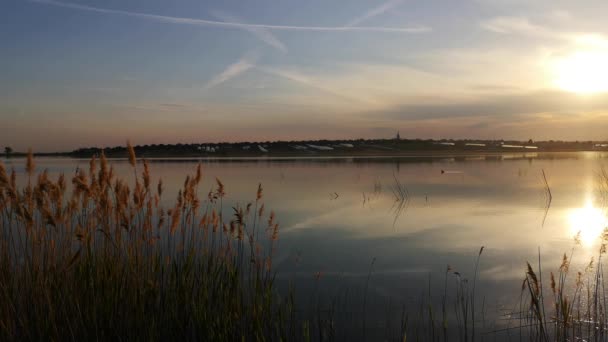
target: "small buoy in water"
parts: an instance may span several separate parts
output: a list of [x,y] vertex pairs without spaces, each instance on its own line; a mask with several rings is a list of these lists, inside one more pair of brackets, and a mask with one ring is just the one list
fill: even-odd
[[462,174],[465,172],[458,170],[441,170],[441,174]]

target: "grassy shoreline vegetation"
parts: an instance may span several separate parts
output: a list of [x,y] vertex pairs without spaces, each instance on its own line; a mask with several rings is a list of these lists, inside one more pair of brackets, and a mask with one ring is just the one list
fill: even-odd
[[[298,308],[294,287],[282,292],[277,290],[273,260],[280,231],[275,214],[264,207],[262,184],[249,202],[242,204],[227,203],[225,185],[217,178],[213,190],[201,197],[199,187],[204,173],[200,165],[185,180],[173,206],[162,207],[163,183],[152,184],[148,162],[136,159],[136,150],[129,144],[126,149],[133,174],[131,179],[119,179],[103,152],[90,160],[89,169],[51,179],[47,170],[35,174],[35,161],[31,152],[25,160],[25,179],[18,181],[16,171],[0,167],[0,341],[32,340],[115,340],[138,341],[191,340],[234,341],[295,341],[378,340],[370,332],[367,287],[373,274],[374,260],[371,264],[362,298],[362,309],[346,318],[339,316],[336,297],[323,302],[317,292],[309,297],[310,309]],[[428,293],[414,309],[403,307],[392,326],[388,317],[382,340],[478,341],[500,339],[545,341],[606,340],[608,324],[603,268],[608,234],[604,232],[598,257],[578,273],[571,265],[576,248],[565,254],[559,269],[547,271],[540,259],[521,268],[523,281],[517,310],[509,313],[507,323],[499,328],[485,326],[485,300],[476,293],[484,247],[480,248],[473,263],[474,270],[469,278],[447,265],[442,293]],[[601,182],[608,185],[608,177],[604,171]]]

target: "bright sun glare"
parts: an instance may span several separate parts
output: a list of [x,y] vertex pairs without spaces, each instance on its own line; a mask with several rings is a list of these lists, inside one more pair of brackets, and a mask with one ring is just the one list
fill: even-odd
[[608,51],[598,49],[594,50],[578,51],[555,61],[553,66],[555,75],[554,83],[558,87],[563,90],[583,94],[591,94],[595,93],[608,92]]
[[588,246],[593,244],[599,237],[608,223],[606,216],[602,210],[594,207],[590,200],[588,201],[585,207],[573,209],[570,213],[569,216],[571,230],[573,234],[578,234],[580,231],[580,238],[582,243]]

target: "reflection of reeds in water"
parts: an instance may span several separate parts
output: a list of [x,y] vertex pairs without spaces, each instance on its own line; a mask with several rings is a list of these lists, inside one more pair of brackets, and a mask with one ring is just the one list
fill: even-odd
[[378,196],[382,193],[382,184],[380,180],[378,178],[374,183],[374,193],[377,197]]
[[362,205],[364,206],[369,203],[374,199],[376,199],[381,196],[382,192],[382,184],[379,178],[374,181],[373,189],[374,188],[372,193],[371,194],[364,192],[362,192],[363,200]]
[[608,210],[608,170],[602,165],[599,172],[597,176],[598,181],[597,196],[601,206],[606,210]]
[[542,222],[541,226],[544,227],[545,222],[552,202],[552,195],[546,175],[544,169],[542,169],[543,190],[544,200],[544,213]]
[[393,173],[394,183],[391,189],[395,200],[391,210],[394,216],[393,225],[394,226],[399,218],[407,209],[409,205],[410,201],[410,195],[408,190],[404,183],[401,183],[397,178]]
[[365,206],[369,199],[369,195],[365,195],[367,194],[364,192],[362,192],[362,194],[363,200],[362,205]]

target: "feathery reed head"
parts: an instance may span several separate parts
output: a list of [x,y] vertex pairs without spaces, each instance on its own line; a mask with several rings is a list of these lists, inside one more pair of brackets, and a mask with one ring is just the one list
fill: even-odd
[[3,164],[3,163],[0,162],[0,187],[4,187],[9,185],[10,183],[9,178],[6,172],[6,170]]
[[580,246],[581,244],[581,237],[582,231],[581,233],[580,229],[574,237],[574,241],[575,245]]
[[569,261],[567,256],[565,252],[562,259],[562,262],[560,266],[560,271],[563,272],[568,272],[569,265]]
[[271,239],[271,241],[276,241],[278,240],[279,228],[279,223],[275,224],[272,230]]
[[257,200],[259,201],[262,197],[263,193],[262,185],[263,184],[259,183],[257,192],[256,199]]
[[217,194],[220,198],[224,196],[225,194],[225,190],[224,185],[220,180],[220,179],[216,177],[217,189]]
[[94,177],[96,168],[96,159],[95,155],[93,155],[90,160],[89,163],[89,177]]
[[202,166],[200,162],[199,162],[197,166],[195,177],[196,178],[194,178],[197,185],[199,184],[202,178]]
[[135,167],[136,165],[136,156],[135,151],[132,145],[131,144],[130,140],[127,140],[127,146],[128,156],[129,162],[132,167]]
[[145,158],[143,161],[144,170],[142,176],[144,183],[144,188],[147,190],[149,190],[150,186],[150,174],[148,162]]
[[35,166],[32,149],[30,147],[28,150],[26,164],[26,170],[29,176],[32,176],[34,172],[35,168]]
[[529,262],[527,264],[527,271],[526,273],[531,281],[530,285],[532,285],[534,290],[537,295],[540,293],[540,284],[538,278]]

